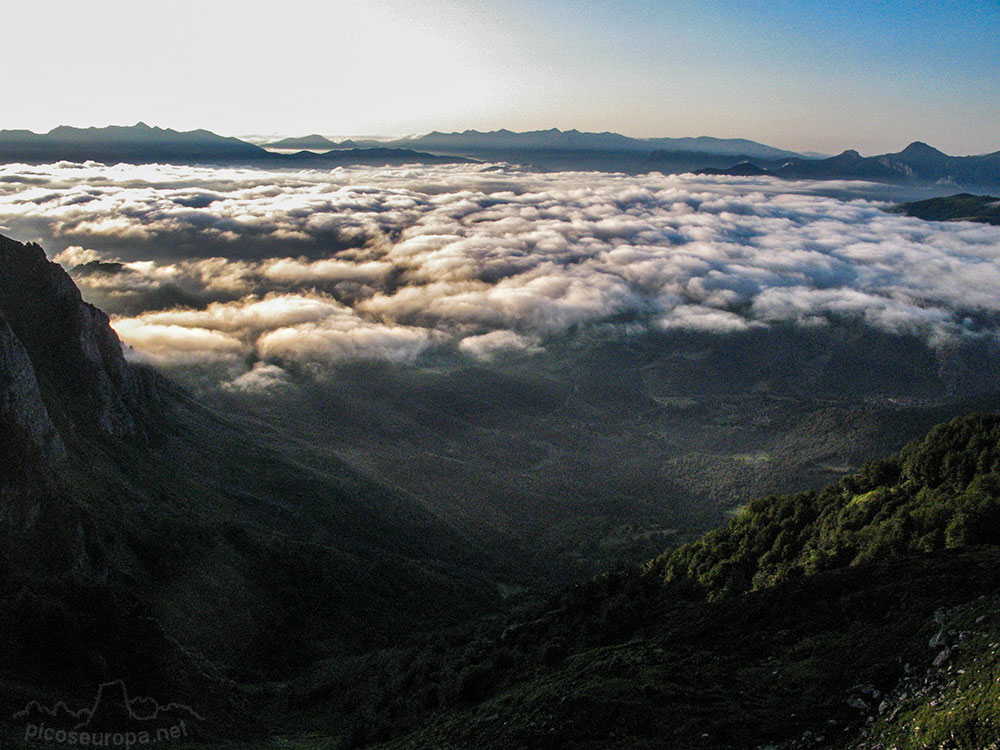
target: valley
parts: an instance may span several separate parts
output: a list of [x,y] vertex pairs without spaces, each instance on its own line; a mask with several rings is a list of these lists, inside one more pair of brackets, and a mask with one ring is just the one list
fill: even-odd
[[[24,717],[48,716],[42,706],[82,706],[104,684],[111,727],[137,720],[122,688],[189,708],[198,715],[180,748],[550,748],[877,748],[884,737],[962,734],[969,750],[992,730],[991,713],[970,706],[962,690],[994,700],[992,685],[948,665],[990,663],[994,571],[998,392],[993,227],[892,213],[883,187],[801,182],[793,190],[772,176],[588,176],[449,165],[336,173],[63,164],[39,167],[58,187],[39,194],[27,167],[8,166],[0,218],[53,240],[55,251],[0,238],[0,493],[3,515],[0,699],[11,708],[2,740],[24,744]],[[962,624],[945,657],[925,645],[944,616]],[[962,722],[924,718],[937,700],[949,701]]]

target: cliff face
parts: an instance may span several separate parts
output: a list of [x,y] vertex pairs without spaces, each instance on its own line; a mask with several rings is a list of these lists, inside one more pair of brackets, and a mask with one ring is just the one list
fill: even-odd
[[25,245],[0,236],[0,544],[4,561],[23,573],[77,573],[101,576],[103,568],[92,525],[56,478],[75,446],[111,439],[145,440],[156,397],[156,377],[151,373],[127,364],[120,343],[103,312],[84,302],[76,286],[61,267],[49,261],[38,245]]
[[15,435],[33,445],[47,458],[57,461],[65,457],[65,449],[62,440],[50,418],[42,397],[30,358],[20,341],[10,328],[4,315],[0,312],[0,428],[12,444],[15,439]]
[[95,431],[114,436],[144,436],[143,425],[155,396],[155,379],[150,373],[130,366],[123,356],[121,344],[104,313],[83,300],[75,284],[60,266],[48,260],[39,245],[23,245],[0,235],[0,353],[0,407],[30,434],[34,442],[55,458],[60,453],[59,438],[70,440],[76,435],[89,436]]

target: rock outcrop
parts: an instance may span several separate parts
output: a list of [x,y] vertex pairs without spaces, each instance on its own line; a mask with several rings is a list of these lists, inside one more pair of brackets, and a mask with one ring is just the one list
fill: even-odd
[[0,312],[0,429],[13,441],[15,432],[33,445],[47,458],[57,461],[65,457],[65,448],[45,406],[30,358],[20,341],[8,325],[4,315]]
[[0,235],[0,383],[0,407],[14,423],[20,425],[47,454],[58,457],[61,441],[70,441],[75,435],[90,436],[96,431],[106,435],[143,437],[145,422],[156,394],[156,377],[150,372],[130,365],[124,358],[121,343],[103,312],[84,301],[70,277],[59,265],[49,261],[39,245],[18,243]]

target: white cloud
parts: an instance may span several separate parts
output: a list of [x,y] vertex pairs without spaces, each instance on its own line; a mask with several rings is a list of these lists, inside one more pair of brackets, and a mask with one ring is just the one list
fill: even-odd
[[207,329],[237,335],[250,335],[257,332],[317,321],[345,313],[345,308],[332,300],[300,295],[284,295],[272,294],[261,300],[250,297],[231,303],[210,303],[205,310],[192,310],[180,309],[142,314],[141,319],[146,325],[168,328],[184,327],[192,329]]
[[291,382],[287,372],[277,365],[257,361],[250,370],[224,384],[225,390],[237,391],[246,393],[267,394],[281,391],[288,387]]
[[98,261],[102,258],[99,253],[92,249],[86,249],[79,246],[69,246],[53,258],[54,261],[68,268],[70,268]]
[[461,340],[459,346],[460,350],[480,360],[489,361],[504,352],[536,353],[543,350],[536,341],[508,330],[497,330],[489,333],[467,337]]
[[[359,316],[351,309],[323,296],[295,294],[270,294],[262,300],[251,297],[225,303],[212,303],[202,310],[182,309],[148,312],[134,317],[113,319],[112,325],[124,343],[155,363],[167,365],[217,365],[229,372],[236,361],[259,363],[264,360],[292,360],[304,365],[312,363],[335,363],[360,359],[381,359],[400,362],[413,361],[436,337],[428,330],[369,320]],[[274,370],[263,370],[247,378],[234,380],[230,386],[241,389],[259,386],[264,379],[274,380]]]
[[728,333],[745,330],[753,326],[762,326],[760,322],[746,318],[731,312],[697,305],[678,305],[665,316],[656,321],[657,325],[664,330],[679,329],[718,333]]
[[428,346],[432,337],[431,333],[423,329],[371,323],[349,314],[330,316],[322,321],[281,328],[265,333],[256,343],[261,356],[295,359],[306,363],[334,363],[362,359],[381,359],[396,362],[411,362]]
[[149,322],[141,318],[112,320],[112,326],[125,344],[153,362],[162,364],[232,362],[244,353],[245,348],[239,340],[228,334],[203,327]]
[[367,283],[377,283],[383,281],[393,268],[389,262],[379,261],[353,262],[349,260],[327,259],[309,262],[304,259],[281,258],[265,263],[261,271],[264,278],[284,284],[304,284],[320,282],[352,281]]
[[885,213],[880,202],[830,197],[822,191],[849,194],[858,185],[684,176],[525,172],[495,165],[284,171],[151,166],[57,165],[0,167],[0,222],[59,249],[61,263],[123,258],[123,264],[75,276],[85,294],[120,314],[115,324],[124,340],[156,360],[197,358],[252,362],[318,364],[373,357],[407,362],[437,343],[457,342],[459,350],[479,359],[508,348],[532,352],[549,338],[583,326],[624,320],[661,329],[730,332],[781,321],[813,326],[843,316],[889,331],[918,334],[934,344],[966,335],[995,335],[1000,303],[1000,228],[966,223],[936,223]]

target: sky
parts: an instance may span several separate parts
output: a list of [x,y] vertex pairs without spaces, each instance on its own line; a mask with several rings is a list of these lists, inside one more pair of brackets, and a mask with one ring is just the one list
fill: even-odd
[[82,126],[144,122],[179,129],[203,127],[228,135],[262,134],[403,135],[433,130],[574,128],[646,136],[746,137],[784,148],[835,153],[850,147],[867,154],[898,150],[918,139],[956,155],[1000,150],[1000,2],[979,0],[907,2],[870,0],[818,2],[795,0],[698,1],[568,0],[372,0],[286,0],[280,4],[258,5],[218,0],[177,0],[171,4],[94,0],[82,2],[17,3],[5,11],[5,58],[1,128],[49,129],[61,123]]

